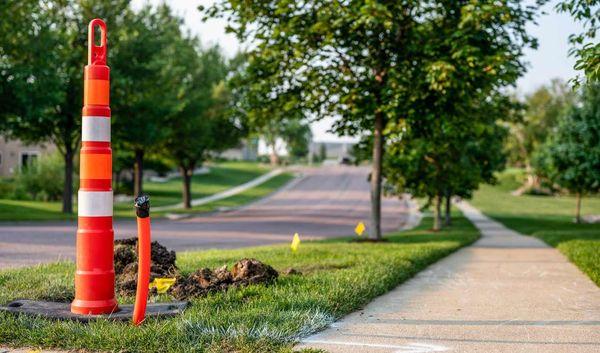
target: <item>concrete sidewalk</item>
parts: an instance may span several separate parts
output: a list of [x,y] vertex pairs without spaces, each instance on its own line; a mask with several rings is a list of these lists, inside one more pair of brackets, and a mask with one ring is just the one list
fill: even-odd
[[417,353],[450,351],[455,352],[565,353],[600,352],[600,289],[554,248],[550,248],[538,239],[521,235],[488,218],[463,201],[458,206],[482,233],[482,238],[473,245],[460,250],[430,267],[394,290],[370,303],[367,307],[344,318],[325,331],[307,338],[298,346],[320,348],[332,352],[406,352]]

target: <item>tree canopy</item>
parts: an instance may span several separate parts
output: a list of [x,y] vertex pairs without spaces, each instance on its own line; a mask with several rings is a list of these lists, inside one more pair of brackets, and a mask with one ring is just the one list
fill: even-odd
[[[424,107],[434,104],[444,105],[448,102],[473,95],[484,97],[476,90],[486,90],[512,83],[524,69],[520,57],[525,46],[535,46],[535,41],[525,33],[525,25],[535,15],[535,6],[526,6],[515,0],[501,2],[441,1],[333,1],[317,0],[301,2],[268,0],[257,1],[221,0],[206,10],[207,16],[224,16],[230,21],[229,29],[241,39],[254,43],[248,57],[248,74],[252,83],[248,92],[259,102],[265,99],[287,102],[285,106],[312,113],[317,119],[327,116],[338,116],[334,129],[341,134],[355,135],[368,132],[373,139],[371,183],[372,209],[370,236],[377,239],[381,237],[380,223],[381,169],[385,133],[390,127],[400,130],[408,118],[421,118]],[[454,96],[448,95],[447,84],[462,85],[462,90],[452,90]],[[445,49],[451,61],[438,59]],[[477,80],[483,75],[494,76],[494,80]],[[475,82],[484,86],[470,85]]]
[[555,132],[548,141],[537,157],[538,168],[544,172],[554,182],[560,186],[576,194],[578,199],[578,204],[576,212],[576,221],[580,222],[580,204],[582,195],[600,191],[600,84],[588,84],[584,89],[581,106],[576,105],[572,106],[569,112],[561,119]]
[[307,156],[309,152],[310,143],[312,142],[312,132],[308,123],[304,120],[290,120],[285,123],[282,132],[282,137],[286,144],[290,158],[293,160],[298,160]]
[[63,212],[72,213],[73,175],[73,161],[80,138],[81,106],[83,93],[82,74],[87,55],[87,25],[92,18],[101,17],[117,28],[130,13],[128,0],[110,0],[96,1],[74,0],[55,2],[51,3],[37,0],[3,2],[0,6],[0,66],[0,85],[2,104],[0,111],[3,122],[2,126],[9,136],[28,142],[49,141],[56,145],[59,151],[64,156],[65,174],[63,198]]
[[[570,14],[574,20],[583,24],[584,31],[580,33],[574,33],[569,36],[569,40],[572,46],[569,53],[576,57],[575,69],[583,71],[587,79],[592,82],[597,82],[600,77],[600,43],[597,39],[597,33],[600,29],[600,0],[564,0],[559,2],[556,6],[557,11]],[[575,81],[577,84],[581,83],[581,79],[576,77]]]
[[514,121],[509,124],[510,134],[506,145],[509,161],[514,166],[524,167],[531,172],[531,158],[535,153],[545,142],[569,107],[574,101],[574,92],[564,82],[559,79],[554,79],[548,84],[540,87],[532,93],[525,96],[522,118]]
[[[118,167],[117,180],[124,163],[131,163],[135,172],[134,193],[141,193],[144,156],[163,154],[169,138],[188,122],[185,118],[199,112],[192,125],[200,127],[212,116],[221,116],[216,121],[222,123],[228,119],[216,106],[228,106],[231,98],[223,84],[220,89],[215,88],[227,75],[227,67],[217,66],[201,69],[202,64],[197,52],[200,47],[182,32],[182,19],[172,13],[168,5],[145,6],[135,11],[131,8],[129,0],[102,0],[98,1],[78,0],[54,1],[26,0],[2,2],[0,8],[0,130],[10,138],[17,138],[27,142],[52,142],[63,156],[65,169],[64,177],[63,212],[72,212],[74,160],[80,140],[83,87],[83,70],[87,55],[87,25],[92,18],[102,18],[108,25],[108,65],[111,69],[112,141]],[[220,134],[222,146],[212,147],[217,149],[231,145],[229,136],[239,137],[239,129],[229,129],[230,123],[214,129],[211,136]],[[212,56],[223,60],[217,50],[207,50],[205,59]],[[171,157],[177,151],[169,151]]]
[[390,135],[394,142],[389,144],[384,173],[391,191],[398,194],[409,193],[416,197],[424,197],[434,204],[434,229],[441,229],[441,209],[442,199],[447,199],[446,222],[450,222],[449,202],[451,197],[458,196],[469,199],[481,183],[491,183],[495,181],[494,173],[504,167],[505,157],[503,153],[504,140],[506,136],[506,129],[496,122],[500,118],[511,117],[511,105],[507,97],[497,96],[474,104],[469,114],[465,116],[445,116],[427,121],[422,120],[417,123],[411,124],[399,135]]
[[111,82],[112,90],[111,111],[112,109],[114,137],[116,148],[125,149],[134,152],[134,195],[142,193],[144,155],[158,150],[162,142],[166,139],[169,127],[167,118],[180,107],[178,94],[179,84],[176,78],[178,67],[174,62],[180,55],[176,45],[181,37],[181,19],[173,15],[169,7],[163,4],[155,8],[147,5],[138,12],[131,14],[122,27],[116,27],[113,36],[119,38],[119,45],[114,48],[109,58],[112,76]]
[[440,209],[442,199],[446,197],[447,223],[449,219],[450,198],[454,196],[469,197],[481,182],[494,182],[493,173],[504,167],[503,140],[506,135],[505,129],[497,123],[501,120],[511,120],[514,115],[514,106],[504,92],[505,87],[514,83],[525,70],[522,57],[524,48],[537,46],[537,42],[525,31],[524,24],[534,19],[533,8],[525,7],[518,3],[488,4],[479,7],[467,1],[441,1],[430,15],[431,22],[423,25],[423,29],[430,32],[423,62],[425,69],[420,81],[414,82],[412,87],[419,93],[413,99],[412,114],[407,114],[407,119],[396,124],[388,123],[388,156],[384,175],[396,193],[409,192],[416,196],[424,196],[435,202],[434,230],[441,227]]
[[196,38],[183,38],[176,45],[178,54],[175,60],[179,69],[174,76],[178,82],[176,89],[179,108],[170,115],[167,122],[169,126],[164,145],[164,154],[174,161],[181,173],[183,182],[183,203],[185,208],[191,208],[191,179],[194,169],[202,165],[212,152],[217,152],[235,146],[245,131],[243,124],[231,112],[229,92],[225,82],[229,68],[218,46],[205,49],[201,48]]

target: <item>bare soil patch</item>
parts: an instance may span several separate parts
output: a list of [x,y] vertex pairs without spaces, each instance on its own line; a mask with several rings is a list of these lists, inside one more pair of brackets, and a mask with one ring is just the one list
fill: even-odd
[[[175,263],[176,259],[176,251],[171,251],[156,241],[151,246],[151,269],[150,282],[156,278],[173,277],[177,279],[174,285],[168,289],[167,293],[180,300],[203,296],[215,291],[225,291],[232,287],[246,286],[253,284],[272,284],[280,274],[272,267],[258,260],[250,258],[244,258],[236,262],[230,270],[224,265],[218,269],[201,268],[186,276],[181,274]],[[114,255],[115,263],[116,287],[119,294],[126,296],[135,295],[137,284],[137,238],[132,238],[115,241],[115,251]],[[154,288],[150,294],[157,294]]]

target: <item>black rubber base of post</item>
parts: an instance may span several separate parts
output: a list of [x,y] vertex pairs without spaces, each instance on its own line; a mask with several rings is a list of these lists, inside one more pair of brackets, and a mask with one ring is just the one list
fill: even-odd
[[[75,314],[70,311],[70,303],[63,303],[43,301],[25,300],[16,300],[3,307],[0,307],[0,311],[31,316],[37,316],[49,319],[58,320],[67,320],[83,322],[88,322],[96,320],[105,320],[126,321],[132,319],[133,305],[120,305],[119,310],[113,313],[104,315],[83,315]],[[146,317],[173,317],[183,312],[187,306],[189,302],[173,302],[169,303],[148,303],[146,310]]]

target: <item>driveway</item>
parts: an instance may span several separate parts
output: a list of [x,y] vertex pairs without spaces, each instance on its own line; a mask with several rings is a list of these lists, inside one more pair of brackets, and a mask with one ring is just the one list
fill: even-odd
[[[296,231],[304,239],[316,239],[351,235],[358,221],[368,223],[370,198],[367,177],[369,169],[365,167],[328,166],[318,168],[301,168],[302,177],[296,179],[279,191],[268,197],[238,210],[212,214],[176,221],[158,219],[153,221],[152,236],[156,240],[177,251],[216,248],[234,248],[288,242]],[[58,222],[25,222],[0,224],[0,268],[15,267],[65,259],[74,259],[76,221]],[[404,224],[408,217],[408,208],[406,202],[393,198],[385,198],[382,204],[382,229],[386,232],[396,230]],[[114,221],[115,235],[118,239],[136,236],[135,219],[127,220]]]

